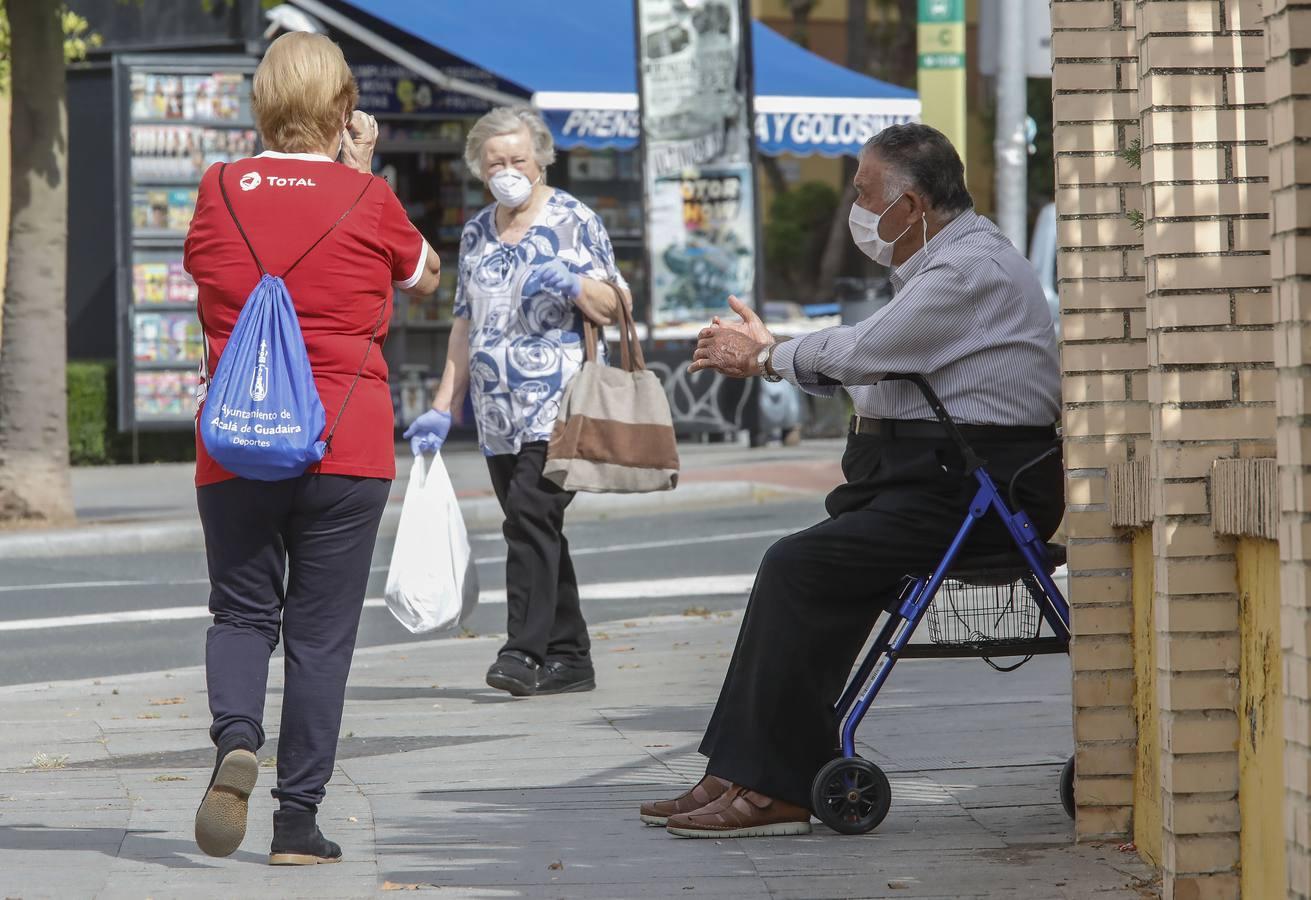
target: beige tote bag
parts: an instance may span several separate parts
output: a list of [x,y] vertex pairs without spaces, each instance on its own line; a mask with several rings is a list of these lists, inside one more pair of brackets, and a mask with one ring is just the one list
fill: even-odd
[[666,395],[656,375],[646,369],[629,306],[616,288],[621,312],[621,367],[597,363],[598,327],[585,318],[584,335],[585,364],[566,387],[550,442],[543,475],[565,490],[599,493],[640,493],[670,490],[677,486],[679,462],[672,418]]

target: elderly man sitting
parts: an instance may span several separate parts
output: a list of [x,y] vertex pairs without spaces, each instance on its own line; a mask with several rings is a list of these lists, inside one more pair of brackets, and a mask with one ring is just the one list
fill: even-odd
[[[913,384],[881,379],[889,373],[923,373],[1003,487],[1021,466],[1053,445],[1060,410],[1058,356],[1051,314],[1035,270],[993,223],[973,212],[961,160],[947,138],[930,127],[911,123],[885,129],[862,148],[849,224],[854,242],[870,258],[893,269],[894,301],[858,325],[828,328],[795,341],[777,342],[750,308],[731,297],[739,323],[715,322],[701,333],[692,369],[713,369],[730,376],[787,380],[816,395],[848,389],[856,411],[842,464],[846,482],[828,495],[825,521],[773,544],[762,561],[721,694],[699,751],[710,759],[704,779],[675,800],[643,804],[641,820],[683,837],[744,837],[809,833],[810,786],[819,769],[837,754],[834,705],[878,615],[895,603],[902,576],[934,567],[964,517],[974,490],[959,453]],[[1055,454],[1025,477],[1017,497],[1045,538],[1055,532],[1064,511],[1062,463]],[[1001,521],[989,516],[973,531],[969,553],[1003,553],[1011,545]]]

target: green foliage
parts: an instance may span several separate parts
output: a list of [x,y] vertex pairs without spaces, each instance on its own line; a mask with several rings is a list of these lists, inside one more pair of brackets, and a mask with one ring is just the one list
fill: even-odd
[[806,291],[817,276],[822,249],[831,221],[839,202],[839,194],[831,185],[813,180],[776,195],[770,206],[769,217],[764,229],[766,259],[771,276],[779,279],[794,291]]
[[1135,138],[1124,150],[1120,151],[1118,155],[1128,163],[1132,168],[1141,169],[1142,159],[1141,161],[1142,150],[1141,139]]
[[67,409],[70,462],[75,465],[93,465],[108,462],[106,443],[109,426],[109,380],[112,369],[108,363],[74,362],[67,366]]
[[[89,22],[83,17],[61,6],[60,10],[61,22],[65,37],[64,54],[66,63],[76,62],[85,58],[89,50],[100,46],[104,41],[98,33],[90,32]],[[11,58],[10,54],[11,38],[5,0],[0,0],[0,93],[7,93],[9,88]]]
[[117,388],[115,363],[106,361],[70,362],[67,368],[67,407],[70,461],[74,465],[125,464],[135,462],[186,462],[195,460],[193,432],[189,429],[165,432],[142,432],[137,435],[135,445],[131,433],[119,433],[117,419]]
[[[1142,146],[1140,138],[1136,138],[1117,154],[1130,166],[1135,169],[1141,169],[1142,161]],[[1126,212],[1126,217],[1134,229],[1141,233],[1145,226],[1145,216],[1141,210],[1131,209]]]

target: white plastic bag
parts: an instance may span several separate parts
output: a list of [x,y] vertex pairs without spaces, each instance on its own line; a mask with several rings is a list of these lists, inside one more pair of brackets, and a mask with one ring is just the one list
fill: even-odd
[[468,619],[478,601],[477,577],[465,525],[452,484],[439,454],[435,454],[429,464],[422,455],[415,457],[404,498],[387,579],[385,597],[388,608],[399,622],[413,633],[455,628]]

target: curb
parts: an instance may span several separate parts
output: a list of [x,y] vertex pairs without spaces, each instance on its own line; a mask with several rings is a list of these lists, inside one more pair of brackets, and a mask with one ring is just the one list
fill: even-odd
[[[204,537],[200,522],[193,518],[126,524],[90,525],[66,529],[0,534],[0,560],[80,556],[131,555],[151,552],[204,550]],[[770,484],[744,481],[736,482],[698,482],[686,484],[671,492],[626,495],[604,494],[579,494],[569,509],[570,521],[592,521],[729,505],[758,504],[804,493]],[[499,527],[504,519],[499,504],[494,497],[475,497],[459,501],[469,531]],[[400,515],[400,503],[389,503],[382,520],[380,536],[394,534]]]

